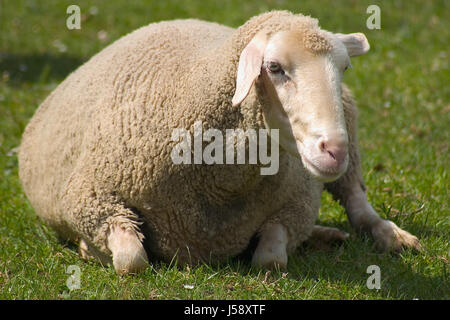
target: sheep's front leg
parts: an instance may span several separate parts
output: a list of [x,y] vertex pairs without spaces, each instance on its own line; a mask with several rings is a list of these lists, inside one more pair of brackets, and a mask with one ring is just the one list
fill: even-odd
[[378,247],[383,250],[388,251],[399,251],[403,248],[412,248],[420,250],[421,246],[419,241],[417,238],[406,231],[400,228],[394,223],[392,221],[381,219],[377,213],[369,203],[366,194],[359,185],[355,185],[345,202],[346,211],[351,224],[358,231],[363,231],[371,233]]
[[[95,190],[91,181],[82,175],[74,174],[67,185],[61,201],[64,205],[65,215],[65,225],[70,226],[70,231],[80,239],[79,249],[81,257],[85,259],[96,258],[105,265],[112,264],[118,274],[135,273],[145,268],[148,259],[142,242],[144,237],[140,229],[141,222],[137,213],[124,205],[120,198],[108,192],[103,192],[99,189]],[[80,173],[86,170],[79,170]]]
[[136,273],[143,270],[147,267],[148,261],[147,255],[142,243],[133,230],[126,230],[119,226],[112,226],[108,234],[107,241],[107,247],[111,252],[113,265],[117,273],[120,274]]
[[141,242],[134,231],[124,229],[118,226],[112,226],[108,232],[107,241],[107,248],[112,252],[112,258],[98,250],[93,246],[89,244],[86,240],[81,239],[79,245],[79,251],[82,258],[86,260],[93,259],[97,259],[104,265],[113,265],[117,273],[120,274],[138,273],[146,268],[148,261],[146,252]]
[[357,138],[357,110],[348,90],[344,86],[342,98],[346,122],[349,141],[349,165],[345,174],[336,181],[331,183],[325,184],[325,188],[344,206],[351,224],[359,232],[364,231],[370,233],[373,237],[378,247],[387,251],[397,251],[404,247],[420,249],[420,244],[417,238],[409,233],[401,229],[390,221],[381,219],[368,201],[361,172],[361,164]]
[[288,257],[287,252],[288,236],[285,227],[280,224],[273,224],[268,226],[260,233],[260,237],[258,245],[252,257],[252,265],[257,267],[270,268],[278,267],[281,268],[286,268]]
[[147,255],[142,243],[135,230],[127,229],[117,225],[111,225],[107,234],[106,245],[107,249],[111,252],[112,256],[110,256],[101,251],[84,239],[81,239],[79,245],[79,251],[82,258],[86,260],[93,259],[97,259],[104,265],[113,265],[117,273],[123,275],[121,274],[137,273],[143,270],[147,267],[148,261]]

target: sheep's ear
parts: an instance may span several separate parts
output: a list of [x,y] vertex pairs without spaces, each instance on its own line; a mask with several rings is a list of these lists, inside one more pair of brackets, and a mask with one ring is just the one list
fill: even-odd
[[237,73],[236,84],[236,90],[232,100],[232,105],[237,106],[245,99],[249,92],[257,77],[260,75],[264,52],[267,42],[268,37],[265,32],[261,32],[254,36],[254,37],[244,49],[240,56]]
[[341,41],[342,41],[345,46],[350,57],[363,55],[369,51],[370,47],[369,43],[366,37],[363,33],[358,33],[344,34],[336,33],[337,38]]

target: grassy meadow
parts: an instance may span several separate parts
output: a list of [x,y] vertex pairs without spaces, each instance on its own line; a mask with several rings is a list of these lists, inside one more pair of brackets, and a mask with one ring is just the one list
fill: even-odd
[[[241,1],[205,0],[93,1],[56,1],[19,0],[0,2],[0,299],[450,299],[449,267],[450,253],[449,169],[450,95],[449,45],[450,39],[450,1],[323,1],[275,0]],[[38,219],[23,192],[18,178],[17,159],[14,149],[19,145],[22,132],[39,104],[69,73],[110,43],[139,27],[153,22],[178,18],[198,18],[237,27],[253,16],[272,9],[285,9],[317,17],[323,29],[342,33],[365,32],[372,49],[367,55],[352,59],[353,69],[346,72],[344,80],[353,91],[359,107],[359,136],[365,180],[370,201],[382,217],[390,219],[402,228],[419,237],[424,248],[422,253],[405,251],[398,255],[377,252],[370,238],[357,236],[351,228],[344,210],[324,192],[319,224],[338,227],[352,234],[342,245],[322,247],[303,245],[290,258],[287,270],[267,272],[251,268],[249,260],[232,258],[227,263],[180,267],[175,262],[154,264],[139,275],[117,276],[113,269],[80,259],[74,246],[58,241],[56,233]],[[66,27],[67,7],[75,3],[81,8],[81,30],[70,30]],[[368,30],[366,9],[373,3],[381,8],[381,29]],[[366,282],[370,275],[366,271],[369,265],[378,265],[381,271],[381,289],[368,289]],[[65,272],[71,264],[80,267],[80,288],[70,291],[67,286],[69,275]]]

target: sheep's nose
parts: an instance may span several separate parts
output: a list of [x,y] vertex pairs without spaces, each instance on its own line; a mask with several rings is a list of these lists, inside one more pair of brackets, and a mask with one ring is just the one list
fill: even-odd
[[346,139],[336,138],[332,139],[320,138],[318,142],[318,147],[322,156],[321,157],[321,161],[323,166],[333,170],[339,170],[345,164],[348,153],[348,144]]

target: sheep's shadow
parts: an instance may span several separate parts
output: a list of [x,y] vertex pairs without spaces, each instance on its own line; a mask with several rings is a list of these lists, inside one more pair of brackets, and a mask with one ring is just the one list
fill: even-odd
[[28,54],[22,54],[3,52],[0,55],[0,76],[9,78],[9,83],[13,85],[20,85],[24,83],[29,83],[40,82],[44,83],[53,80],[57,81],[63,79],[85,61],[84,59],[66,54],[57,55],[52,53]]
[[[318,282],[325,284],[330,293],[325,297],[350,299],[349,288],[355,288],[358,292],[358,299],[365,296],[372,297],[373,290],[377,292],[376,296],[380,298],[399,299],[447,299],[450,288],[444,264],[441,273],[429,276],[423,261],[415,256],[422,254],[407,250],[403,254],[380,253],[375,249],[373,240],[368,236],[361,236],[352,231],[348,222],[331,224],[323,223],[322,225],[332,226],[350,233],[350,237],[343,242],[337,242],[320,246],[307,242],[301,245],[295,252],[290,255],[287,270],[276,270],[268,272],[264,269],[258,269],[251,266],[251,257],[258,243],[258,237],[254,237],[245,251],[239,255],[222,262],[205,262],[193,265],[189,264],[191,268],[205,268],[214,274],[233,273],[246,277],[259,277],[269,284],[278,282],[283,278],[297,282],[300,290],[307,290],[314,297],[313,289]],[[439,237],[444,236],[432,226],[415,223],[409,223],[405,228],[420,238]],[[153,270],[177,268],[182,271],[187,265],[177,263],[175,256],[173,261],[168,264],[157,259],[149,259]],[[367,285],[369,277],[374,274],[367,269],[372,265],[379,266],[381,289],[371,289]],[[77,251],[77,246],[66,242],[64,246],[68,249]],[[320,288],[320,295],[324,296],[324,291]]]
[[[377,291],[380,297],[399,299],[435,299],[439,297],[447,299],[450,288],[444,265],[442,273],[434,276],[427,276],[422,267],[418,267],[419,262],[408,263],[408,256],[422,254],[414,251],[405,251],[401,254],[387,253],[382,253],[376,250],[373,240],[368,236],[356,235],[347,222],[332,225],[351,234],[345,242],[321,245],[305,242],[294,253],[290,255],[287,270],[279,270],[271,271],[271,279],[276,282],[278,278],[285,277],[302,283],[305,279],[307,283],[327,280],[329,289],[339,291],[341,287],[343,299],[348,299],[348,287],[358,286],[362,295],[371,295],[373,290]],[[242,275],[255,275],[262,271],[251,267],[251,255],[257,243],[257,239],[254,239],[247,250],[243,254],[228,261],[227,268]],[[368,288],[368,280],[374,273],[367,268],[372,265],[378,266],[380,271],[381,288],[377,290]],[[415,226],[406,229],[422,231],[416,234],[419,238],[435,234],[433,227]],[[333,297],[339,296],[339,293],[329,293]],[[224,264],[219,264],[216,269],[224,268]],[[401,256],[406,255],[406,260]]]

